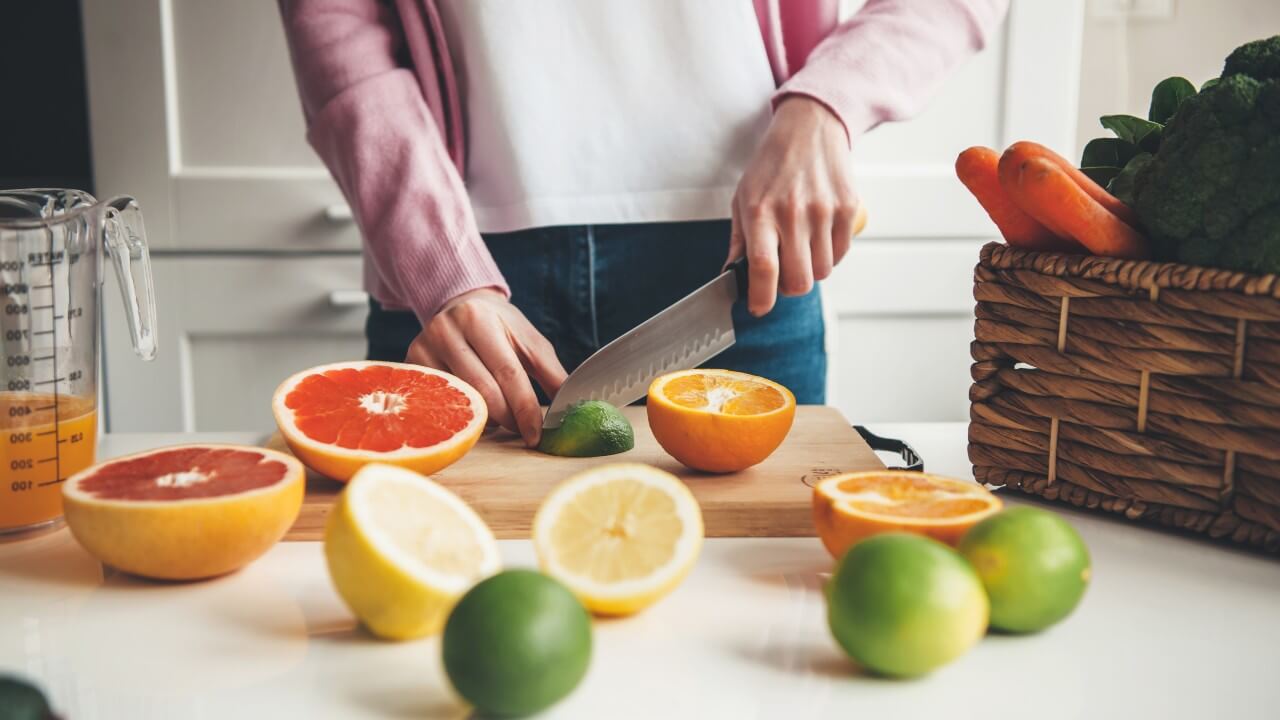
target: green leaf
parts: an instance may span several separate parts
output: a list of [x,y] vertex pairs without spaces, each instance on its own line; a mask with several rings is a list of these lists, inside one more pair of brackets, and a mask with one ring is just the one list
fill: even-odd
[[1196,90],[1190,81],[1184,78],[1175,76],[1166,79],[1157,84],[1153,90],[1151,100],[1148,117],[1150,121],[1163,124],[1168,122],[1184,100],[1196,94]]
[[1117,138],[1097,138],[1090,141],[1084,148],[1080,165],[1086,167],[1113,167],[1120,168],[1139,151],[1133,144]]
[[1123,170],[1117,166],[1085,166],[1080,168],[1081,172],[1100,185],[1106,187],[1115,176]]
[[1219,82],[1220,78],[1210,78],[1201,85],[1200,91],[1202,92],[1214,86]]
[[1139,145],[1144,138],[1151,133],[1161,129],[1162,125],[1144,119],[1128,115],[1108,115],[1100,117],[1100,122],[1103,127],[1112,130],[1119,138],[1135,145]]
[[1163,127],[1151,132],[1143,138],[1138,147],[1139,151],[1153,154],[1158,151],[1162,140],[1163,131]]
[[1149,153],[1140,153],[1132,158],[1110,181],[1106,186],[1109,192],[1123,202],[1131,206],[1135,203],[1134,190],[1134,181],[1141,168],[1151,161],[1153,156]]

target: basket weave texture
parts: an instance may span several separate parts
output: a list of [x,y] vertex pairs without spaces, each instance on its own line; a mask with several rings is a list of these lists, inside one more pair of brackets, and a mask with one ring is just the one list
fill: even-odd
[[1280,552],[1280,278],[1175,264],[1031,252],[996,243],[984,246],[975,274],[976,321],[970,397],[969,456],[978,480],[1090,508],[1096,508]]

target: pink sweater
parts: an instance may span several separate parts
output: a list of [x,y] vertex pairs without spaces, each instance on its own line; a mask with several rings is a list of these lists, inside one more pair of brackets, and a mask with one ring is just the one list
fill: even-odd
[[[458,90],[435,0],[394,0],[395,10],[376,0],[279,0],[307,125],[309,141],[341,187],[365,239],[365,283],[372,296],[390,308],[412,309],[425,324],[447,300],[469,290],[488,286],[509,292],[477,229],[461,175],[466,149]],[[778,90],[773,100],[799,93],[823,102],[843,122],[851,141],[881,122],[906,118],[920,111],[962,59],[984,47],[1004,15],[1009,0],[871,0],[844,24],[837,21],[838,0],[753,0]]]

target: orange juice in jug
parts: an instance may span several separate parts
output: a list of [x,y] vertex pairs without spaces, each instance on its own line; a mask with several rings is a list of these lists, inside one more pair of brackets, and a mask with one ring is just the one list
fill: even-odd
[[94,463],[97,432],[96,404],[93,398],[64,395],[0,392],[0,466],[5,480],[0,485],[0,532],[24,530],[54,520],[62,515],[62,480]]

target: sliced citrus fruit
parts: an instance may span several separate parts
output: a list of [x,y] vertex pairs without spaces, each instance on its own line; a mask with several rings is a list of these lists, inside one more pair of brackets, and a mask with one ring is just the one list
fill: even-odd
[[856,542],[872,535],[893,531],[908,532],[927,536],[955,546],[965,531],[1002,508],[1002,502],[980,484],[925,473],[904,471],[868,471],[830,477],[818,484],[813,491],[813,515],[817,533],[831,554],[838,559]]
[[542,569],[570,588],[590,611],[607,615],[626,615],[647,607],[675,588],[693,567],[703,542],[703,525],[700,507],[686,486],[672,474],[644,464],[619,463],[599,466],[573,476],[552,490],[538,510],[533,524],[533,542]]
[[734,472],[762,462],[782,443],[790,429],[794,418],[796,404],[793,394],[786,387],[765,378],[727,370],[697,369],[667,374],[654,380],[648,391],[647,414],[654,437],[669,454],[688,467],[709,472]]
[[263,554],[282,537],[298,516],[304,494],[305,470],[295,458],[264,448],[224,445],[189,445],[164,448],[110,460],[71,476],[62,489],[66,522],[79,543],[102,562],[128,572],[152,578],[183,580],[217,576],[237,569]]
[[496,542],[490,529],[466,503],[451,492],[414,471],[386,464],[370,464],[358,471],[341,494],[329,518],[324,539],[324,550],[330,574],[339,595],[370,631],[383,638],[398,640],[438,633],[455,602],[476,582],[501,569]]
[[294,375],[281,384],[273,398],[273,412],[283,438],[295,455],[314,471],[344,482],[366,464],[377,461],[431,474],[460,459],[476,443],[487,421],[486,405],[477,391],[461,379],[437,370],[410,364],[360,361],[319,366]]

